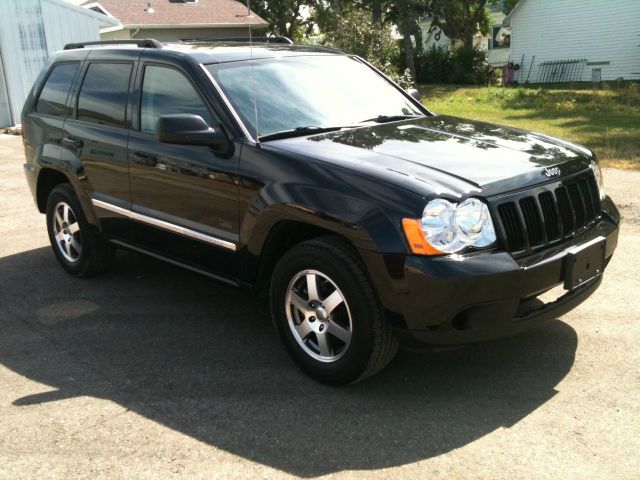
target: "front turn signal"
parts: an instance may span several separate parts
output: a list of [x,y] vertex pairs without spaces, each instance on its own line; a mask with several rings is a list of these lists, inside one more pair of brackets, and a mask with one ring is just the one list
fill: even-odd
[[423,255],[440,255],[444,253],[431,245],[427,240],[421,226],[421,220],[417,219],[404,218],[402,221],[403,229],[411,250],[414,254]]

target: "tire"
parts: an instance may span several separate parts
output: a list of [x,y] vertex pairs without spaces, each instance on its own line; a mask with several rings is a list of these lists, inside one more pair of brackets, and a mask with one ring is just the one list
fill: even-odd
[[52,248],[59,263],[67,273],[79,277],[88,277],[101,273],[106,270],[113,258],[114,250],[87,221],[86,217],[71,185],[67,184],[62,184],[55,187],[50,193],[47,200],[46,213],[47,228]]
[[392,360],[398,350],[398,344],[391,328],[384,318],[382,307],[360,259],[350,246],[337,237],[324,237],[302,243],[294,247],[281,258],[273,272],[270,291],[271,314],[277,330],[287,350],[301,369],[313,378],[327,384],[338,385],[358,382],[379,372]]

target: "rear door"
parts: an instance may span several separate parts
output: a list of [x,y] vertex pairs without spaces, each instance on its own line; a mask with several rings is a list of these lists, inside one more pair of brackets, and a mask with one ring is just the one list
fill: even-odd
[[[73,114],[65,121],[62,139],[62,144],[67,153],[79,158],[83,166],[83,188],[93,201],[102,201],[124,209],[130,209],[131,203],[127,154],[130,121],[128,119],[127,110],[130,87],[134,77],[135,59],[131,50],[107,54],[97,49],[91,52],[86,61],[73,98]],[[108,215],[101,218],[101,225],[106,234],[126,235],[126,220]],[[98,216],[105,211],[97,210]]]
[[156,124],[161,115],[187,113],[199,115],[212,126],[219,126],[214,109],[207,97],[205,86],[198,84],[198,74],[204,74],[198,67],[154,59],[146,61],[141,61],[136,84],[136,113],[129,142],[129,159],[131,179],[132,209],[142,220],[136,227],[137,243],[179,260],[231,278],[237,276],[236,249],[239,237],[236,182],[239,148],[235,147],[229,155],[219,155],[206,146],[179,145],[162,143],[157,140],[155,134]]
[[70,112],[67,103],[69,94],[75,79],[80,69],[81,61],[64,61],[52,65],[39,92],[37,92],[33,101],[33,107],[24,120],[25,154],[29,163],[34,163],[34,159],[39,159],[44,164],[58,166],[61,155],[61,147],[65,118]]

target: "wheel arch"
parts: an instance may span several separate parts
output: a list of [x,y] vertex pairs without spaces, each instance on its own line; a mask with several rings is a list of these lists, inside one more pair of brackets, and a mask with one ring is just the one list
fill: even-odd
[[[377,292],[389,320],[395,325],[401,325],[405,323],[400,316],[396,289],[382,255],[375,251],[375,244],[366,229],[356,225],[352,225],[309,211],[299,212],[294,209],[295,215],[289,210],[289,215],[284,215],[282,210],[278,212],[277,218],[272,218],[269,222],[264,218],[250,242],[246,245],[242,265],[242,278],[244,282],[251,284],[258,293],[263,293],[268,290],[272,273],[277,263],[288,250],[305,241],[323,237],[340,238],[354,253],[362,263]],[[272,217],[272,212],[263,212],[264,217]]]
[[272,272],[278,262],[287,251],[299,244],[309,240],[325,237],[330,237],[339,238],[353,250],[359,256],[357,247],[348,237],[332,229],[304,222],[299,220],[283,219],[274,224],[270,230],[262,246],[258,259],[255,272],[255,287],[257,291],[262,291],[268,288]]
[[35,193],[37,207],[40,213],[46,213],[47,200],[52,190],[57,186],[66,183],[71,185],[79,201],[88,222],[99,230],[99,223],[92,208],[90,198],[83,187],[81,178],[77,176],[76,171],[68,171],[56,168],[52,168],[47,166],[43,167],[41,166],[38,172],[36,183],[36,195]]
[[58,170],[50,168],[42,168],[38,174],[36,190],[36,201],[38,209],[40,213],[45,213],[46,211],[47,200],[51,191],[57,186],[64,183],[71,183],[69,177],[64,173]]

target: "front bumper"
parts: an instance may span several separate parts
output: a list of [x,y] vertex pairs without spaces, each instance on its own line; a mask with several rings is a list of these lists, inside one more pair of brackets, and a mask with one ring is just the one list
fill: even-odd
[[403,292],[398,292],[397,304],[400,308],[406,328],[396,328],[397,337],[405,346],[417,348],[426,345],[456,345],[490,340],[518,333],[563,315],[588,298],[602,282],[602,274],[550,303],[542,303],[537,296],[562,283],[565,278],[565,258],[568,249],[584,244],[600,236],[606,238],[605,265],[610,260],[617,245],[619,220],[619,212],[608,198],[600,221],[589,230],[563,244],[524,258],[516,259],[506,252],[487,252],[464,256],[449,256],[437,257],[409,256],[404,259]]

